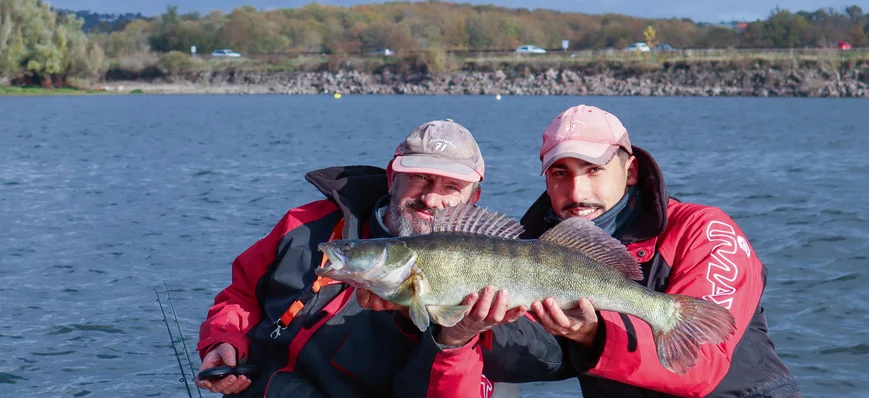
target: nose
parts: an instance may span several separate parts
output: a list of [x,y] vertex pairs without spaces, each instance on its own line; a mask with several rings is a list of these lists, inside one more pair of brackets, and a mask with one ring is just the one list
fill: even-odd
[[444,209],[449,203],[446,197],[438,193],[433,190],[429,190],[423,194],[421,198],[422,202],[426,205],[427,208],[434,209]]
[[577,177],[570,179],[567,184],[568,193],[568,197],[572,203],[576,203],[581,202],[585,200],[589,197],[589,193],[590,187],[587,179],[582,176],[577,176]]

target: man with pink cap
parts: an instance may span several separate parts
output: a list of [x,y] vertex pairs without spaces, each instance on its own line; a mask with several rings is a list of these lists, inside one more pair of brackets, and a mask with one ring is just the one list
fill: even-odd
[[391,308],[365,291],[314,275],[314,269],[325,262],[317,244],[336,239],[364,239],[428,233],[433,210],[461,203],[476,203],[486,168],[479,147],[468,129],[450,120],[437,120],[420,125],[398,145],[386,170],[368,166],[344,166],[312,171],[305,176],[326,198],[289,210],[270,232],[235,259],[232,266],[232,283],[217,295],[201,328],[197,348],[203,360],[197,385],[213,392],[248,397],[438,397],[488,396],[494,385],[481,375],[479,333],[506,321],[530,341],[549,341],[557,347],[557,342],[546,331],[523,316],[524,309],[507,310],[506,293],[489,290],[467,296],[465,303],[472,305],[470,316],[452,328],[432,327],[422,334],[401,311],[371,311]]
[[644,150],[631,144],[627,130],[616,116],[593,106],[580,105],[568,109],[555,118],[544,132],[540,156],[547,189],[522,217],[526,238],[535,238],[568,217],[585,217],[622,242],[642,266],[644,286],[660,292],[689,295],[715,302],[729,309],[737,319],[737,334],[719,345],[702,345],[698,364],[681,376],[664,369],[658,360],[653,335],[648,324],[631,316],[607,311],[596,311],[587,299],[581,299],[575,310],[561,311],[551,299],[531,304],[533,311],[541,325],[563,342],[564,358],[578,376],[584,397],[651,397],[674,396],[743,397],[800,397],[799,388],[776,353],[767,330],[767,321],[761,302],[767,271],[735,222],[718,208],[681,202],[668,196],[661,171],[652,156]]

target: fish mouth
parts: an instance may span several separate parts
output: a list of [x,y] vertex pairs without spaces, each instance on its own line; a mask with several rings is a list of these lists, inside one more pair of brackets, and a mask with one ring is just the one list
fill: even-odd
[[336,251],[332,246],[325,243],[318,244],[318,249],[324,253],[326,260],[323,266],[315,270],[315,273],[319,276],[328,276],[333,275],[338,271],[344,269],[346,262],[346,258],[341,253]]

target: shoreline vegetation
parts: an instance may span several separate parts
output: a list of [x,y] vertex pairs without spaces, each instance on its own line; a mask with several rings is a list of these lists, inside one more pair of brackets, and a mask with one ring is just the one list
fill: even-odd
[[[160,94],[311,94],[508,95],[593,95],[869,97],[869,17],[859,6],[793,12],[776,8],[766,20],[720,24],[699,23],[686,19],[650,19],[613,14],[593,15],[438,2],[393,3],[338,7],[313,3],[298,8],[262,11],[242,6],[225,15],[221,12],[179,14],[175,5],[156,18],[130,14],[111,16],[52,9],[48,3],[35,0],[0,0],[0,95],[139,93]],[[623,51],[628,44],[641,41],[651,44],[669,43],[676,51]],[[547,54],[516,54],[511,50],[522,44],[536,44],[547,49]],[[211,57],[210,51],[227,47],[244,54],[239,58]],[[842,49],[836,43],[846,39],[854,48]],[[391,48],[386,54],[372,55],[373,49]]]
[[[213,59],[177,54],[173,64],[165,62],[171,53],[163,57],[152,56],[140,62],[154,62],[135,74],[120,71],[108,72],[105,80],[83,90],[63,89],[30,89],[47,94],[97,93],[194,94],[310,94],[499,95],[681,96],[826,97],[846,97],[869,98],[869,51],[754,52],[706,51],[699,52],[674,52],[670,54],[628,53],[593,54],[571,53],[538,57],[509,55],[497,56],[457,57],[449,54],[426,54],[405,58],[371,58],[347,57],[338,62],[327,56],[257,59]],[[19,95],[15,87],[0,88],[0,94]]]

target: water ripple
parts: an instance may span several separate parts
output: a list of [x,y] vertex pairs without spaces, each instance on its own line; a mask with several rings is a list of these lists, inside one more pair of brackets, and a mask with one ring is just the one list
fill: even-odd
[[4,372],[0,372],[0,384],[16,384],[17,381],[21,381],[28,380],[25,378]]
[[29,355],[38,356],[60,356],[69,355],[75,353],[75,351],[69,350],[68,351],[46,352],[33,352]]
[[126,334],[123,330],[115,328],[108,326],[101,325],[79,324],[73,324],[75,325],[63,326],[60,327],[56,330],[47,334],[50,335],[57,335],[70,333],[76,331],[94,332],[98,332],[114,334]]
[[820,351],[820,354],[825,355],[842,353],[846,353],[856,355],[864,355],[869,354],[869,345],[865,344],[860,344],[850,347],[839,347],[827,349]]

